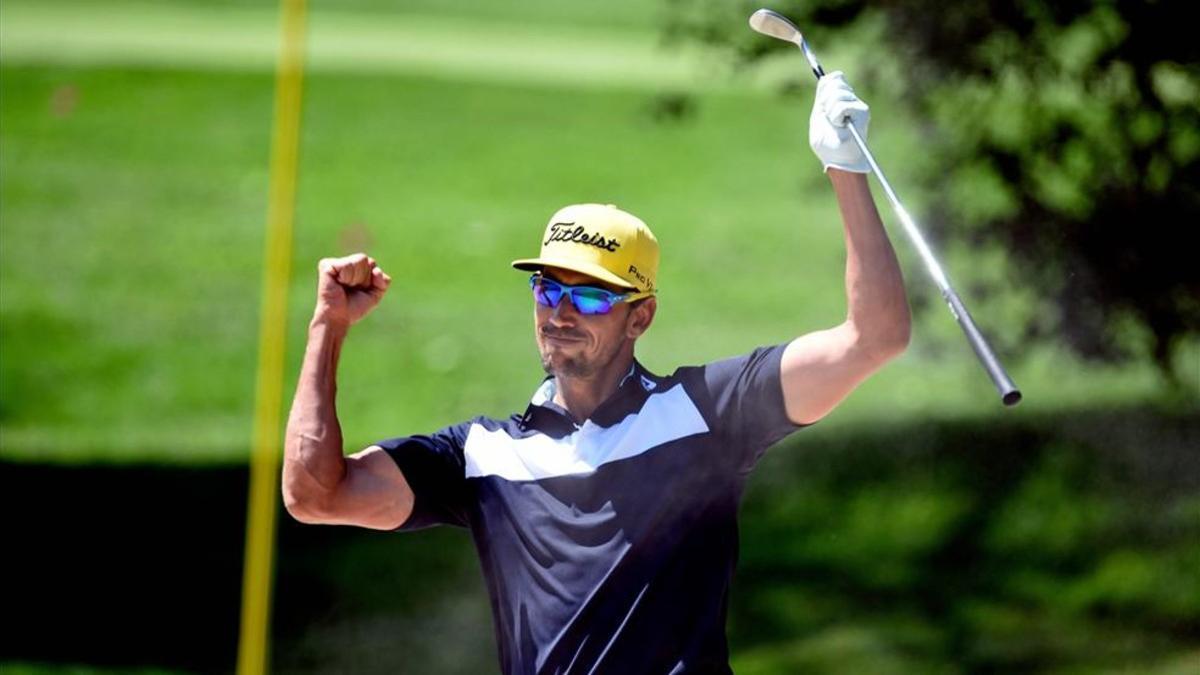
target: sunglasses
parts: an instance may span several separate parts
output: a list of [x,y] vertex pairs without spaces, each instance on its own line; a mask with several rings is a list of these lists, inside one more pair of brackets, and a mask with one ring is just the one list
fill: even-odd
[[545,307],[556,308],[564,296],[569,296],[572,304],[579,313],[585,315],[598,315],[607,314],[616,303],[629,302],[653,295],[650,291],[619,293],[598,287],[579,285],[566,285],[545,277],[540,274],[533,274],[530,279],[530,285],[537,303]]

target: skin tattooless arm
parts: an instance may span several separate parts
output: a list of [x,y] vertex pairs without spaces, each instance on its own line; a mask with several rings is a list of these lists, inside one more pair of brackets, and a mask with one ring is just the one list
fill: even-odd
[[370,257],[360,253],[345,257],[322,259],[318,265],[318,294],[301,371],[286,431],[283,483],[284,503],[292,516],[304,523],[353,525],[390,531],[402,525],[411,513],[415,498],[396,462],[379,446],[371,446],[347,457],[343,455],[343,438],[336,410],[336,369],[349,326],[364,317],[380,302],[391,280]]
[[349,326],[317,316],[310,324],[308,340],[298,385],[287,425],[283,474],[283,488],[285,503],[290,513],[301,521],[316,519],[329,509],[335,493],[346,476],[347,464],[343,454],[343,438],[336,411],[336,370],[341,351]]
[[847,322],[854,327],[859,346],[869,356],[886,360],[904,350],[908,343],[910,334],[910,316],[901,269],[870,192],[866,175],[830,168],[828,174],[835,191],[843,222],[847,253],[845,278],[848,306]]
[[842,216],[847,250],[845,277],[848,309],[846,320],[833,328],[806,333],[789,343],[782,357],[781,374],[784,402],[789,418],[796,424],[811,424],[828,414],[862,381],[904,350],[909,340],[910,319],[900,267],[871,197],[865,175],[830,168],[827,172],[835,190]]

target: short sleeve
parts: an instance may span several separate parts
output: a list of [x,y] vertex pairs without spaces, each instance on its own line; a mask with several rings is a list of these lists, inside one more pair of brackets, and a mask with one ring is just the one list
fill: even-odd
[[468,490],[463,453],[464,440],[469,424],[465,423],[442,429],[430,435],[419,435],[389,439],[374,444],[385,450],[397,464],[414,494],[413,513],[397,530],[414,530],[442,524],[468,527]]
[[744,454],[744,468],[748,470],[753,467],[766,449],[794,431],[806,425],[796,425],[788,418],[784,402],[781,378],[781,359],[787,344],[758,348],[747,354],[703,365],[703,379],[717,431],[738,445]]

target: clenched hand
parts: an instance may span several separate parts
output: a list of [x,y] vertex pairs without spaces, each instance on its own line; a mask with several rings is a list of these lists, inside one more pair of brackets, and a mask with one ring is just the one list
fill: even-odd
[[379,303],[390,284],[391,278],[377,264],[375,260],[362,252],[340,258],[324,258],[318,264],[318,289],[314,320],[325,320],[348,327],[365,316]]

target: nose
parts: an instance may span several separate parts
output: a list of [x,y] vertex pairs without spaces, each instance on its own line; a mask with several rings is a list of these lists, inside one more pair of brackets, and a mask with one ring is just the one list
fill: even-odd
[[572,302],[569,294],[564,294],[555,308],[553,308],[550,318],[556,325],[565,323],[570,324],[574,324],[578,319],[579,314]]

